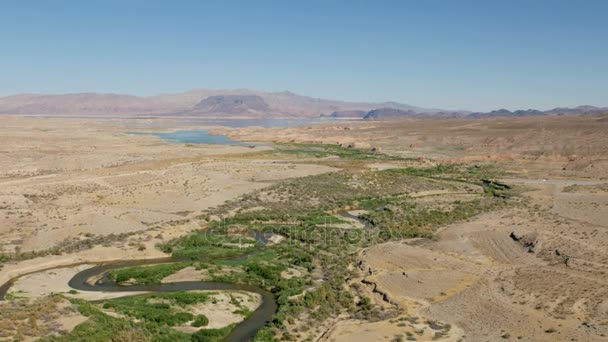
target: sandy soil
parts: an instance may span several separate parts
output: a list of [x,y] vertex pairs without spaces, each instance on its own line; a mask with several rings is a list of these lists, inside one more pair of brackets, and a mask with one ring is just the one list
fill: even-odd
[[78,291],[72,294],[68,292],[72,290],[68,285],[69,280],[77,273],[88,268],[93,267],[93,265],[85,264],[73,267],[60,268],[47,271],[39,272],[21,277],[15,282],[8,293],[10,293],[21,298],[38,298],[47,296],[53,294],[61,293],[68,297],[90,300],[99,300],[146,293],[144,292],[108,292],[86,291]]
[[[361,269],[365,274],[364,281],[376,295],[376,300],[410,314],[422,322],[430,319],[448,324],[464,339],[474,341],[513,339],[532,341],[578,340],[583,341],[605,340],[608,332],[608,295],[606,275],[608,270],[608,222],[604,218],[607,210],[590,210],[580,215],[581,206],[603,205],[608,196],[596,193],[591,199],[587,193],[563,193],[564,184],[538,184],[529,192],[530,208],[514,209],[480,216],[471,221],[446,227],[437,234],[437,239],[387,243],[371,247],[360,253]],[[395,333],[394,323],[383,321],[379,323],[355,323],[347,321],[337,323],[324,335],[324,340],[363,340],[371,338],[378,340]],[[520,243],[510,237],[511,232],[535,237],[536,245],[532,254]],[[566,266],[563,255],[571,258]],[[572,213],[583,216],[574,218]]]
[[[272,141],[336,144],[361,148],[379,148],[390,154],[416,158],[422,162],[493,163],[512,174],[512,181],[522,183],[531,188],[527,207],[477,217],[471,221],[446,227],[439,232],[436,239],[382,244],[362,251],[360,268],[369,294],[374,294],[377,304],[406,313],[422,322],[429,320],[450,324],[453,336],[440,338],[485,341],[512,339],[535,341],[576,340],[605,340],[608,333],[608,295],[605,290],[608,261],[608,198],[606,191],[583,188],[572,191],[563,190],[574,183],[589,186],[605,183],[608,172],[608,142],[605,138],[606,126],[597,116],[549,118],[497,118],[485,120],[414,120],[340,123],[287,129],[264,129],[258,128],[224,129],[232,138]],[[384,340],[398,338],[399,330],[388,320],[373,323],[338,320],[326,328],[320,340]],[[445,193],[418,193],[413,196],[421,198],[440,196],[449,201],[468,195]],[[375,163],[367,166],[380,170],[395,167],[394,163]],[[400,338],[425,339],[430,337],[404,335]],[[525,240],[534,242],[534,248],[522,246]],[[509,235],[513,232],[524,240],[516,241]]]
[[195,267],[191,266],[184,268],[173,274],[166,277],[161,280],[162,283],[168,283],[186,281],[197,281],[201,280],[208,274],[207,270],[202,269],[200,270],[196,270]]
[[[344,146],[352,145],[363,148],[377,147],[388,153],[405,157],[467,163],[484,162],[498,163],[508,169],[530,178],[553,177],[608,177],[608,140],[605,136],[608,126],[608,122],[597,116],[565,116],[561,117],[496,118],[477,120],[417,120],[413,119],[378,121],[342,121],[331,124],[281,129],[268,129],[256,127],[216,130],[227,134],[234,139],[265,141],[340,144]],[[385,168],[381,162],[373,167]]]
[[[209,320],[209,324],[203,328],[213,329],[225,327],[230,324],[237,323],[243,320],[243,316],[233,312],[240,308],[232,302],[232,298],[241,303],[240,305],[248,310],[253,311],[258,308],[261,303],[261,296],[255,293],[236,291],[225,291],[212,296],[216,303],[211,301],[190,306],[186,308],[187,310],[195,315],[204,314]],[[191,333],[202,329],[190,326],[190,321],[182,326],[176,328],[176,330]]]
[[[411,340],[438,340],[495,341],[500,340],[553,341],[558,340],[601,341],[608,335],[608,191],[604,191],[608,169],[606,123],[593,116],[542,118],[501,118],[478,120],[407,120],[396,122],[343,122],[297,128],[276,128],[216,129],[242,140],[352,144],[362,148],[380,147],[386,153],[414,158],[426,166],[440,162],[493,163],[511,173],[507,182],[518,182],[528,186],[526,206],[479,216],[441,229],[434,239],[393,242],[369,247],[358,254],[360,277],[351,281],[361,283],[361,290],[391,317],[375,322],[359,321],[344,317],[333,318],[315,327],[314,340],[330,341]],[[0,283],[28,272],[77,263],[163,257],[153,245],[205,226],[199,217],[205,209],[286,178],[335,170],[327,166],[302,164],[295,160],[268,160],[250,155],[263,148],[167,144],[153,137],[125,135],[124,129],[95,121],[7,117],[0,128],[0,250],[8,254],[59,248],[38,258],[5,264],[0,273]],[[12,290],[18,295],[36,297],[67,290],[65,284],[78,266],[29,275],[20,279]],[[217,305],[196,307],[219,327],[241,319],[224,300]],[[456,199],[466,200],[467,193],[439,191],[412,194],[422,203],[445,206]],[[163,281],[196,280],[206,275],[188,267]],[[400,163],[383,162],[366,165],[374,170],[398,167]],[[94,240],[95,248],[81,250],[78,246]],[[298,276],[298,270],[289,270],[283,277]]]
[[112,234],[139,232],[154,228],[165,228],[195,217],[203,210],[283,178],[300,176],[329,171],[328,167],[261,160],[234,159],[231,155],[255,152],[263,148],[252,149],[245,147],[200,145],[168,144],[154,137],[128,135],[119,129],[92,122],[83,123],[78,121],[4,118],[7,122],[0,129],[3,141],[0,151],[0,237],[3,242],[1,248],[6,253],[16,249],[22,252],[50,248],[62,242]]
[[77,310],[77,308],[64,298],[56,297],[47,297],[34,300],[24,299],[17,301],[6,301],[0,302],[0,341],[33,341],[45,336],[55,336],[64,334],[68,331],[72,330],[75,326],[87,320],[88,317],[81,315]]
[[96,246],[91,249],[71,254],[49,256],[5,264],[0,273],[0,283],[3,284],[11,279],[25,274],[56,267],[71,265],[78,263],[90,263],[134,259],[146,259],[166,257],[167,255],[155,249],[152,245],[144,251],[138,251],[136,248],[130,249],[115,247],[110,247]]
[[[49,250],[43,254],[72,253],[61,255],[47,255],[36,259],[6,264],[0,272],[0,283],[19,275],[37,270],[79,262],[153,258],[164,256],[153,245],[201,228],[203,222],[197,218],[206,209],[279,180],[330,171],[327,166],[238,157],[267,147],[252,149],[247,147],[227,146],[168,144],[157,138],[147,136],[126,134],[123,128],[92,120],[3,117],[3,124],[0,128],[1,144],[0,151],[0,252],[9,254]],[[77,251],[89,243],[96,245],[92,250]]]

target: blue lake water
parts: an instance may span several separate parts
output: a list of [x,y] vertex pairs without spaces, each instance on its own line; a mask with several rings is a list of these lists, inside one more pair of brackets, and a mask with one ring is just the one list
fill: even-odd
[[[175,121],[155,120],[143,120],[137,125],[133,125],[132,121],[129,126],[133,128],[164,129],[175,127],[182,127],[190,125],[204,126],[206,125],[230,127],[232,128],[258,126],[259,127],[292,127],[334,121],[330,119],[226,119],[222,120],[204,119],[180,119]],[[199,129],[191,130],[179,130],[165,133],[155,132],[127,132],[128,134],[141,135],[148,135],[155,136],[173,143],[206,144],[237,145],[240,146],[255,146],[260,144],[241,142],[232,140],[224,135],[210,135],[207,130]]]
[[122,123],[127,129],[167,129],[191,126],[220,126],[234,128],[258,126],[259,127],[291,127],[337,121],[333,118],[319,118],[287,119],[278,119],[274,118],[262,119],[218,119],[196,118],[182,118],[160,117],[140,117],[136,118],[129,118]]
[[235,141],[230,139],[224,135],[210,135],[207,130],[179,130],[174,132],[162,133],[157,133],[153,132],[149,133],[137,132],[128,132],[128,134],[141,135],[148,135],[155,136],[167,141],[175,143],[204,144],[238,145],[241,146],[251,146],[256,144]]

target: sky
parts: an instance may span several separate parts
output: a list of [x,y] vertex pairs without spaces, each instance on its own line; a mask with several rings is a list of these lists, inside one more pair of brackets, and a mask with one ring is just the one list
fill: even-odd
[[362,101],[396,101],[426,107],[474,110],[548,108],[581,105],[608,106],[608,0],[558,1],[528,0],[442,1],[361,1],[313,0],[291,1],[153,1],[122,0],[50,1],[0,1],[0,96],[23,93],[107,92],[146,95],[187,91],[196,88],[247,88],[268,91],[289,91],[314,97]]

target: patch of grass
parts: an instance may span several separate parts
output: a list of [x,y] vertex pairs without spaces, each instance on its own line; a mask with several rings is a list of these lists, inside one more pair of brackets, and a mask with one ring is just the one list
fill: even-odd
[[69,300],[77,306],[79,311],[83,315],[89,317],[87,321],[77,326],[67,335],[58,337],[53,336],[51,337],[42,338],[41,341],[77,342],[82,341],[102,342],[113,341],[191,341],[191,336],[152,321],[140,322],[135,322],[128,319],[118,318],[106,315],[94,305],[83,300],[74,299]]
[[233,324],[220,329],[202,329],[195,333],[191,337],[191,341],[204,342],[216,342],[223,341],[229,334],[236,325]]
[[482,197],[469,201],[456,201],[451,208],[443,210],[424,207],[417,204],[412,200],[406,197],[397,197],[395,198],[385,198],[386,202],[384,206],[370,211],[360,216],[368,221],[376,228],[383,232],[394,234],[395,238],[431,237],[435,229],[438,227],[465,220],[481,213],[497,209],[509,204],[505,201],[488,197]]
[[324,158],[333,156],[341,159],[354,160],[403,160],[403,158],[389,155],[382,153],[373,151],[369,148],[365,149],[343,147],[339,145],[323,144],[303,144],[281,143],[275,143],[275,149],[268,152],[267,153],[308,158]]
[[203,303],[209,300],[211,293],[189,292],[176,292],[174,293],[169,293],[124,297],[106,301],[103,305],[104,309],[110,309],[133,318],[166,326],[175,326],[195,319],[194,314],[177,308],[199,303]]
[[21,290],[17,290],[19,291],[7,292],[5,295],[5,299],[8,300],[15,300],[25,298],[27,298],[19,295],[20,294],[26,293],[25,292]]
[[412,167],[389,169],[380,172],[391,174],[405,174],[418,177],[430,178],[446,180],[450,181],[467,182],[479,184],[481,179],[494,179],[505,175],[504,171],[499,170],[495,165],[489,164],[476,165],[454,164],[441,164],[431,167]]
[[191,326],[196,327],[200,327],[207,326],[209,322],[208,318],[204,315],[200,314],[196,316],[194,320],[191,324]]
[[241,316],[245,317],[245,318],[250,316],[252,312],[249,309],[245,308],[241,308],[234,311],[232,312],[235,314],[241,315]]
[[182,262],[176,263],[161,264],[149,266],[136,266],[117,269],[110,271],[109,276],[114,282],[119,283],[131,280],[135,280],[139,284],[146,284],[159,283],[164,278],[190,265],[189,263]]
[[159,248],[166,253],[171,253],[175,258],[201,261],[218,259],[235,258],[249,253],[256,247],[251,247],[256,243],[253,239],[240,236],[217,234],[213,234],[207,231],[194,233],[169,243],[158,245]]

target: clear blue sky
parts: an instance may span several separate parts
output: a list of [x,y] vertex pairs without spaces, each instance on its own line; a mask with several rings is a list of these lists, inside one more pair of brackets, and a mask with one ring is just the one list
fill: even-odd
[[0,96],[24,92],[62,93],[91,91],[150,95],[199,88],[248,88],[272,91],[288,90],[305,95],[337,99],[370,101],[393,100],[417,105],[453,109],[485,110],[499,108],[544,108],[585,104],[608,107],[608,1],[545,1],[537,0],[515,1],[311,1],[91,1],[7,1],[0,2]]

